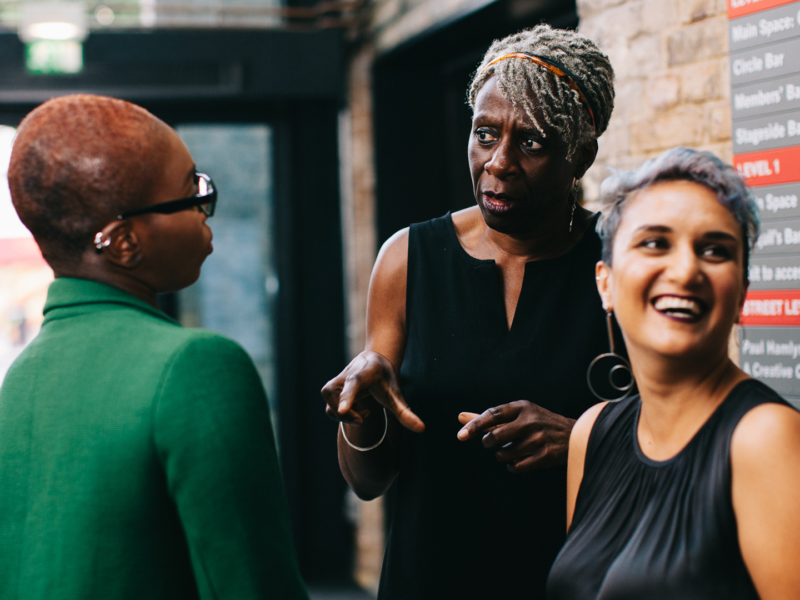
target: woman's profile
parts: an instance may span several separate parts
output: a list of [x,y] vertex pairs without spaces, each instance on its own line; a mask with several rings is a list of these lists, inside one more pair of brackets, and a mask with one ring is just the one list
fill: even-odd
[[269,409],[259,375],[247,354],[235,342],[208,331],[185,328],[156,308],[156,294],[184,288],[197,280],[203,263],[214,247],[207,219],[213,216],[218,194],[210,177],[198,171],[188,150],[173,129],[142,108],[118,99],[80,94],[53,99],[34,110],[21,122],[12,152],[8,176],[14,205],[57,277],[49,288],[41,332],[11,366],[0,391],[0,596],[5,599],[150,600],[308,598],[295,559]]
[[616,172],[601,187],[603,259],[597,266],[597,286],[607,311],[613,311],[624,335],[639,394],[621,401],[594,406],[576,423],[570,444],[568,479],[568,538],[549,576],[548,591],[552,600],[713,598],[775,600],[800,597],[800,576],[796,567],[800,554],[800,414],[771,389],[748,376],[729,359],[729,336],[745,300],[750,249],[758,234],[758,218],[754,199],[735,170],[710,154],[676,147],[632,172]]
[[607,57],[587,37],[542,25],[494,42],[482,60],[468,89],[473,118],[467,153],[476,206],[401,230],[384,244],[374,268],[369,293],[366,349],[322,389],[329,416],[342,422],[338,439],[339,461],[343,475],[359,497],[370,499],[383,494],[395,481],[396,493],[378,598],[386,599],[497,598],[544,598],[546,574],[565,536],[562,526],[568,440],[575,418],[596,401],[585,384],[585,369],[607,344],[605,320],[594,286],[594,265],[600,257],[600,241],[593,229],[596,217],[578,205],[577,184],[596,157],[598,137],[606,130],[613,107],[613,71]]

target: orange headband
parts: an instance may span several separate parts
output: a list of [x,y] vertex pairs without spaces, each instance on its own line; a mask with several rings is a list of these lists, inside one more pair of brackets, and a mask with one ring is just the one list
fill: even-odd
[[503,60],[511,58],[519,58],[531,61],[545,68],[560,78],[562,78],[567,85],[578,94],[579,98],[586,107],[590,115],[593,127],[597,135],[597,128],[594,113],[582,86],[574,76],[564,68],[559,65],[558,66],[550,59],[545,60],[539,56],[518,52],[503,55],[493,60],[485,66],[481,73],[485,72],[488,68]]

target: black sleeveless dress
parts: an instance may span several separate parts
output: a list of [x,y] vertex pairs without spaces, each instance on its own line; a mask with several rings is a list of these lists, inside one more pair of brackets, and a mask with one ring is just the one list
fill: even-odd
[[525,398],[555,412],[575,419],[596,402],[586,384],[586,368],[594,357],[608,348],[603,312],[594,279],[594,267],[600,256],[600,240],[592,227],[574,249],[559,258],[528,263],[512,328],[508,331],[501,278],[493,260],[475,260],[462,249],[449,215],[410,227],[407,300],[408,339],[399,380],[407,402],[427,426],[422,435],[403,430],[394,505],[379,592],[379,600],[508,599],[544,599],[547,574],[565,537],[566,473],[564,467],[523,474],[510,474],[478,440],[458,441],[460,411],[482,412],[491,407]]
[[552,600],[692,600],[696,599],[759,600],[741,555],[731,493],[730,443],[735,427],[749,410],[764,403],[788,404],[770,388],[751,378],[737,385],[684,449],[670,460],[656,462],[647,458],[639,447],[636,433],[641,399],[637,396],[604,407],[593,426],[587,449],[584,476],[577,499],[573,523],[566,543],[554,565],[548,581],[548,597]]

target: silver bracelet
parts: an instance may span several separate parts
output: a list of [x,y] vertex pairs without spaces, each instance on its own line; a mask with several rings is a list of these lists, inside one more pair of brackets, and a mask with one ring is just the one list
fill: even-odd
[[347,438],[344,427],[344,423],[340,421],[340,427],[343,437],[345,441],[349,446],[355,450],[360,452],[364,452],[372,450],[378,447],[384,440],[386,436],[388,429],[388,417],[385,406],[383,409],[385,424],[384,431],[379,441],[371,446],[365,447],[359,447],[355,445]]

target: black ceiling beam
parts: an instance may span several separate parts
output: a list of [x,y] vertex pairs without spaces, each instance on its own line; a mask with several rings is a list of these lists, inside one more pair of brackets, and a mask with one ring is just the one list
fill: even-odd
[[24,46],[14,33],[0,34],[0,104],[39,103],[58,95],[81,92],[105,94],[136,101],[176,99],[181,100],[224,98],[242,100],[341,99],[343,92],[343,52],[342,31],[333,29],[311,32],[268,30],[163,30],[93,34],[84,42],[84,71],[74,75],[37,75],[26,73],[24,61]]

